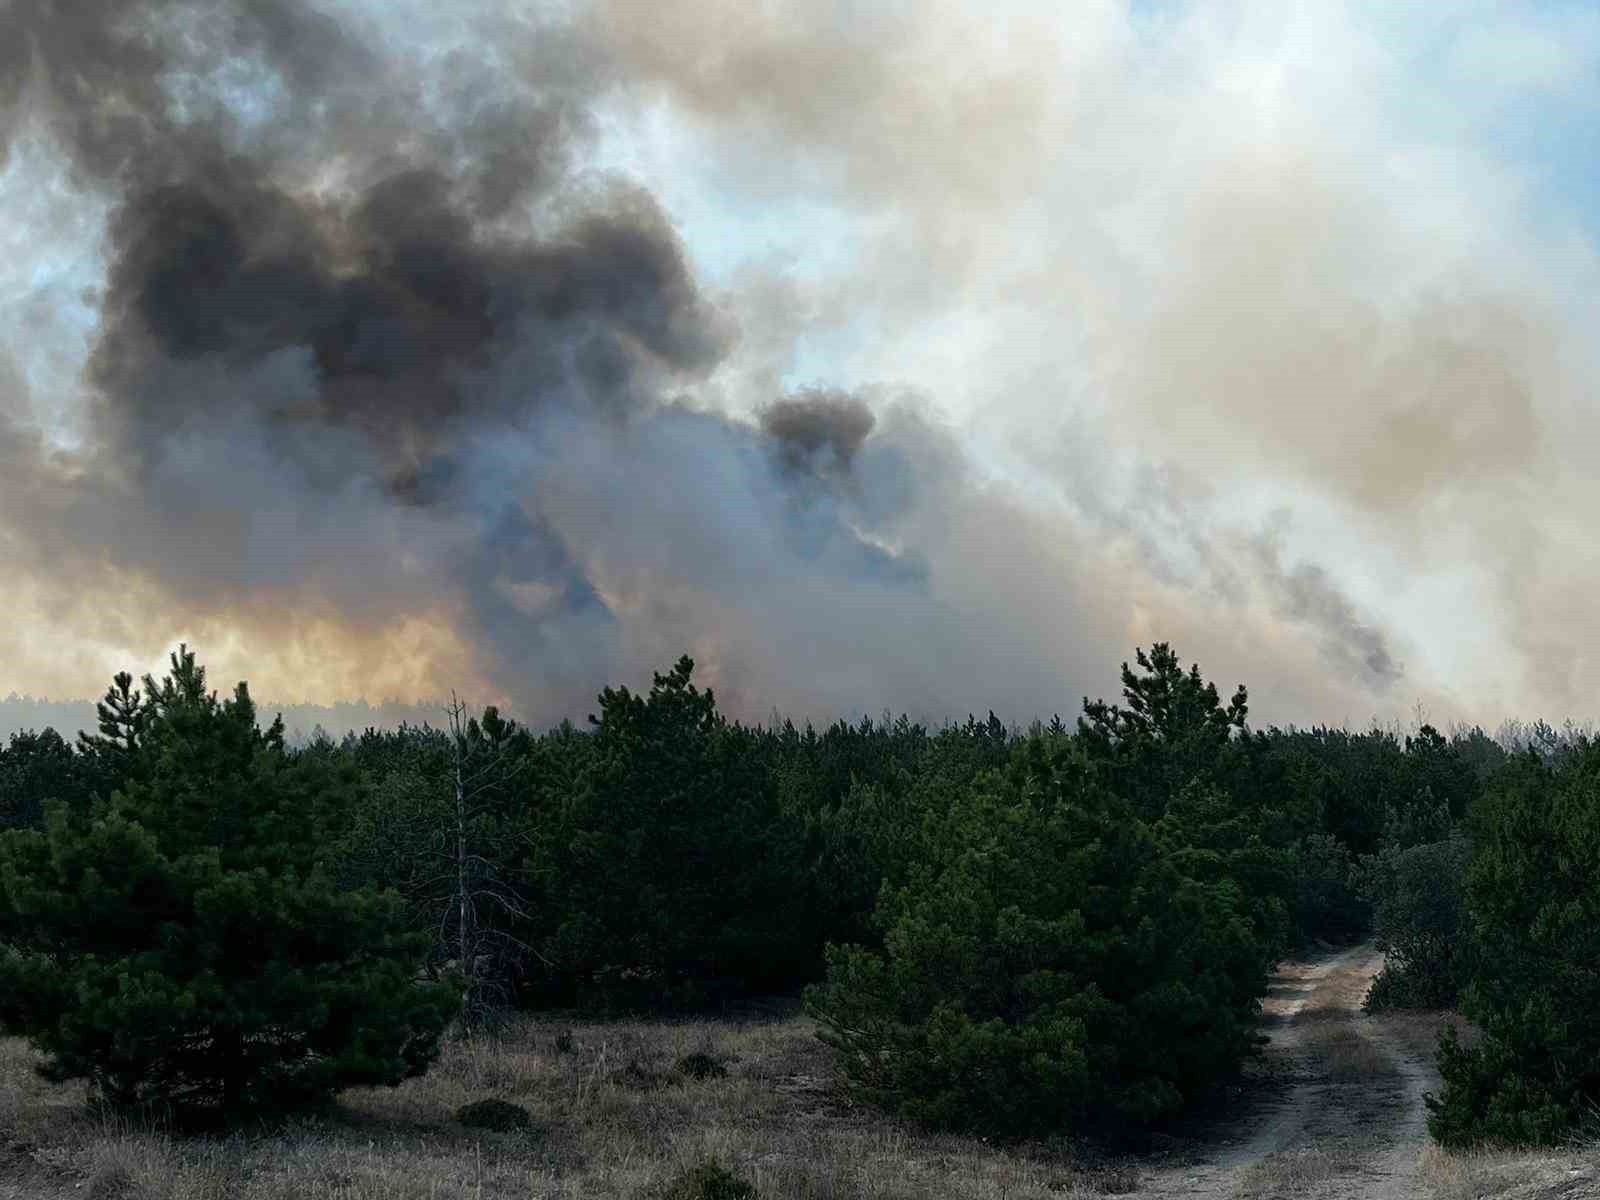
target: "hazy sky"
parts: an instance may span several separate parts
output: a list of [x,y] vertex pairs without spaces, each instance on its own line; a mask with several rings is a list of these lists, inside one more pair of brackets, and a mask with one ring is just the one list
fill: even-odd
[[96,695],[117,668],[152,669],[180,639],[197,645],[214,676],[284,700],[446,694],[504,700],[532,720],[584,713],[602,683],[635,682],[687,651],[735,712],[1049,715],[1115,689],[1118,662],[1163,639],[1224,686],[1246,682],[1257,722],[1588,716],[1600,674],[1590,599],[1600,588],[1597,290],[1600,225],[1600,17],[1589,4],[751,3],[746,0],[599,0],[595,3],[12,3],[0,13],[0,683],[0,694]]

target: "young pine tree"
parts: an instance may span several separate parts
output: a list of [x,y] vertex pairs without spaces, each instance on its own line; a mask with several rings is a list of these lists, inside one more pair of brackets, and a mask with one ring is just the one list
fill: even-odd
[[118,1107],[229,1117],[323,1099],[346,1085],[398,1083],[427,1069],[458,1000],[453,987],[415,982],[416,945],[403,934],[395,897],[372,890],[340,891],[323,861],[327,817],[354,782],[320,756],[290,762],[278,722],[262,732],[246,685],[219,704],[193,654],[183,648],[162,683],[147,677],[134,736],[115,746],[122,769],[116,788],[82,806],[50,805],[43,830],[13,830],[0,840],[0,1024],[47,1055],[42,1073],[55,1080],[85,1078],[99,1098]]
[[1468,824],[1472,847],[1462,890],[1462,922],[1471,950],[1461,1008],[1482,1032],[1474,1044],[1463,1044],[1448,1030],[1441,1043],[1442,1093],[1430,1100],[1430,1132],[1452,1149],[1482,1142],[1506,1144],[1557,1144],[1592,1136],[1600,1106],[1600,971],[1600,890],[1600,744],[1582,739],[1547,758],[1531,750],[1516,756],[1474,804]]
[[608,1004],[694,1006],[735,990],[761,986],[793,975],[793,964],[812,955],[796,912],[799,824],[786,819],[750,731],[729,723],[717,710],[713,692],[692,685],[693,661],[685,656],[666,674],[656,674],[649,694],[605,688],[579,785],[550,826],[536,836],[531,875],[543,880],[545,911],[539,957],[579,1000]]
[[1169,1116],[1237,1067],[1251,1049],[1268,956],[1244,888],[1217,869],[1226,855],[1187,843],[1182,825],[1142,820],[1131,802],[1105,787],[1084,748],[1059,734],[1039,735],[1016,747],[1008,770],[986,773],[956,796],[947,813],[927,815],[926,853],[902,885],[885,885],[876,915],[884,931],[882,948],[830,946],[827,979],[805,993],[852,1095],[926,1124],[1003,1135],[1066,1131],[1118,1132]]

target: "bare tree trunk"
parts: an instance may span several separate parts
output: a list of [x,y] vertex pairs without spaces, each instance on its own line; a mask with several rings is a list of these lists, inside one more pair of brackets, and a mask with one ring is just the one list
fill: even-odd
[[[507,785],[523,764],[508,760],[506,744],[490,745],[484,741],[475,721],[468,718],[466,704],[453,695],[448,712],[452,743],[451,780],[454,790],[454,845],[443,851],[453,878],[454,895],[450,899],[456,915],[457,961],[462,975],[462,1029],[470,1029],[489,1014],[486,994],[504,983],[486,974],[481,961],[486,946],[514,946],[525,952],[530,949],[506,928],[486,931],[480,922],[479,901],[494,905],[503,915],[513,918],[527,917],[513,886],[474,846],[474,824],[496,789]],[[447,937],[449,905],[441,916],[440,934]]]
[[477,1001],[476,958],[476,932],[473,926],[468,850],[468,790],[466,774],[468,748],[465,704],[453,695],[449,712],[453,754],[452,758],[455,799],[455,903],[457,911],[457,963],[462,975],[462,1019],[470,1024],[476,1015],[473,1009]]
[[474,998],[474,984],[475,956],[469,935],[470,914],[467,869],[467,803],[463,767],[464,733],[460,730],[459,709],[453,716],[455,740],[454,777],[456,800],[456,849],[458,928],[458,959],[463,975],[462,1012],[470,1017],[468,1006]]

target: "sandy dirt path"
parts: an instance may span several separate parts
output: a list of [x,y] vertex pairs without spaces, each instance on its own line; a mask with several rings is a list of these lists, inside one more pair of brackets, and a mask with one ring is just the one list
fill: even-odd
[[1417,1037],[1416,1025],[1363,1015],[1360,1005],[1372,978],[1382,965],[1382,955],[1368,944],[1307,962],[1285,964],[1275,976],[1264,1005],[1264,1024],[1270,1037],[1263,1064],[1269,1074],[1285,1082],[1281,1095],[1248,1119],[1233,1141],[1202,1153],[1193,1165],[1150,1172],[1141,1180],[1138,1195],[1225,1198],[1309,1197],[1390,1200],[1429,1194],[1417,1176],[1418,1158],[1426,1142],[1424,1092],[1437,1089],[1428,1039]]

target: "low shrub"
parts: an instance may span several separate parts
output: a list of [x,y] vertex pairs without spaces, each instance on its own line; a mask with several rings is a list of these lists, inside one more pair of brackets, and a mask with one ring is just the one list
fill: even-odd
[[676,1065],[678,1071],[696,1080],[704,1080],[725,1077],[728,1073],[726,1067],[712,1055],[702,1052],[695,1052],[681,1058]]
[[681,1082],[680,1077],[672,1072],[658,1070],[642,1062],[636,1057],[630,1059],[624,1066],[612,1072],[611,1078],[616,1084],[629,1090],[649,1092],[659,1090]]
[[1359,887],[1372,906],[1374,941],[1388,958],[1364,1002],[1369,1012],[1387,1008],[1446,1008],[1454,1006],[1467,973],[1467,944],[1462,917],[1462,890],[1471,849],[1465,837],[1453,836],[1441,841],[1401,849],[1392,845],[1362,860],[1358,873]]
[[708,1160],[692,1167],[673,1180],[665,1192],[663,1200],[755,1200],[757,1193],[753,1184],[713,1160]]
[[1489,1035],[1468,1047],[1450,1027],[1441,1035],[1439,1069],[1445,1085],[1441,1097],[1429,1097],[1429,1129],[1444,1146],[1457,1149],[1483,1142],[1511,1146],[1551,1145],[1594,1137],[1593,1077],[1587,1090],[1580,1081],[1564,1078],[1559,1052],[1550,1052],[1562,1037],[1561,1024],[1537,1006],[1525,1013],[1517,1038]]
[[516,1104],[498,1098],[491,1098],[470,1103],[457,1110],[456,1118],[459,1123],[470,1128],[480,1128],[498,1132],[510,1132],[531,1127],[532,1118],[527,1110]]
[[1431,988],[1425,978],[1398,969],[1392,964],[1386,964],[1372,980],[1362,1004],[1363,1011],[1372,1014],[1396,1010],[1422,1010],[1449,1007],[1449,1003],[1439,1003],[1437,992]]

